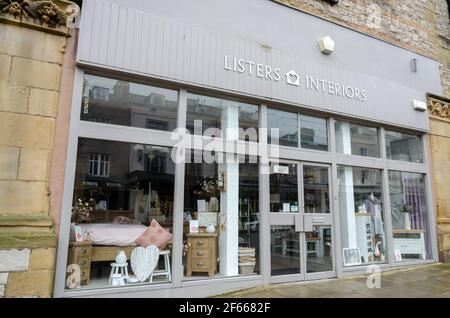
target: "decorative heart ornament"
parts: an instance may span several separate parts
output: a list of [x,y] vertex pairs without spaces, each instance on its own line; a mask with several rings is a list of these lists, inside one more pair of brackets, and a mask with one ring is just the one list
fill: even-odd
[[145,248],[141,247],[135,248],[132,252],[130,260],[132,269],[137,278],[141,282],[146,281],[153,272],[156,267],[158,263],[159,257],[159,250],[155,245],[151,245]]

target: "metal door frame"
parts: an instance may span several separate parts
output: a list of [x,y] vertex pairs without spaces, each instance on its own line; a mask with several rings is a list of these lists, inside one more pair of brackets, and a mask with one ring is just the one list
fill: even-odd
[[[315,213],[314,216],[326,216],[327,222],[323,224],[331,227],[331,241],[332,247],[335,247],[336,233],[332,197],[332,182],[331,171],[332,165],[328,164],[294,160],[276,159],[277,164],[296,164],[297,170],[297,185],[299,209],[298,213],[291,212],[287,213],[269,211],[269,230],[274,225],[290,225],[302,229],[298,232],[300,249],[299,254],[299,260],[300,274],[272,275],[271,270],[271,257],[269,258],[270,266],[270,283],[280,283],[320,279],[336,277],[336,248],[332,248],[330,254],[332,262],[332,271],[313,273],[307,273],[307,258],[306,231],[304,231],[304,225],[305,215],[310,215],[313,213],[305,213],[304,189],[303,176],[303,166],[323,167],[328,169],[328,187],[329,205],[330,213]],[[264,190],[270,199],[270,183]],[[267,248],[270,254],[271,247],[270,244]],[[270,203],[269,208],[270,211]]]

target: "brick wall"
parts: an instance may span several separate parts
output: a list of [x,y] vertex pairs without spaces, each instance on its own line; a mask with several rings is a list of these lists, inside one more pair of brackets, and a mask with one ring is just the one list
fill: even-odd
[[14,297],[27,296],[48,297],[52,295],[55,258],[56,237],[49,214],[49,185],[50,163],[53,149],[55,120],[60,82],[61,65],[66,38],[63,36],[13,25],[0,23],[0,296]]

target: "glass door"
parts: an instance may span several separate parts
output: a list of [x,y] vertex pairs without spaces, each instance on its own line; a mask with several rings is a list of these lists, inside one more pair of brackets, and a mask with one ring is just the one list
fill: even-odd
[[310,164],[299,162],[283,161],[271,164],[270,171],[270,220],[271,282],[281,282],[321,278],[334,276],[333,266],[332,231],[332,220],[330,206],[330,195],[329,188],[330,180],[329,165]]

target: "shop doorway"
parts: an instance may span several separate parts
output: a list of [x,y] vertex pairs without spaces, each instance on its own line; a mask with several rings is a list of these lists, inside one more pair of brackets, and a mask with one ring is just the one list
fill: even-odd
[[283,161],[270,164],[270,187],[269,191],[270,199],[270,244],[271,266],[271,283],[287,282],[299,280],[308,280],[335,277],[334,263],[333,224],[330,196],[330,185],[331,181],[329,165],[294,161]]

